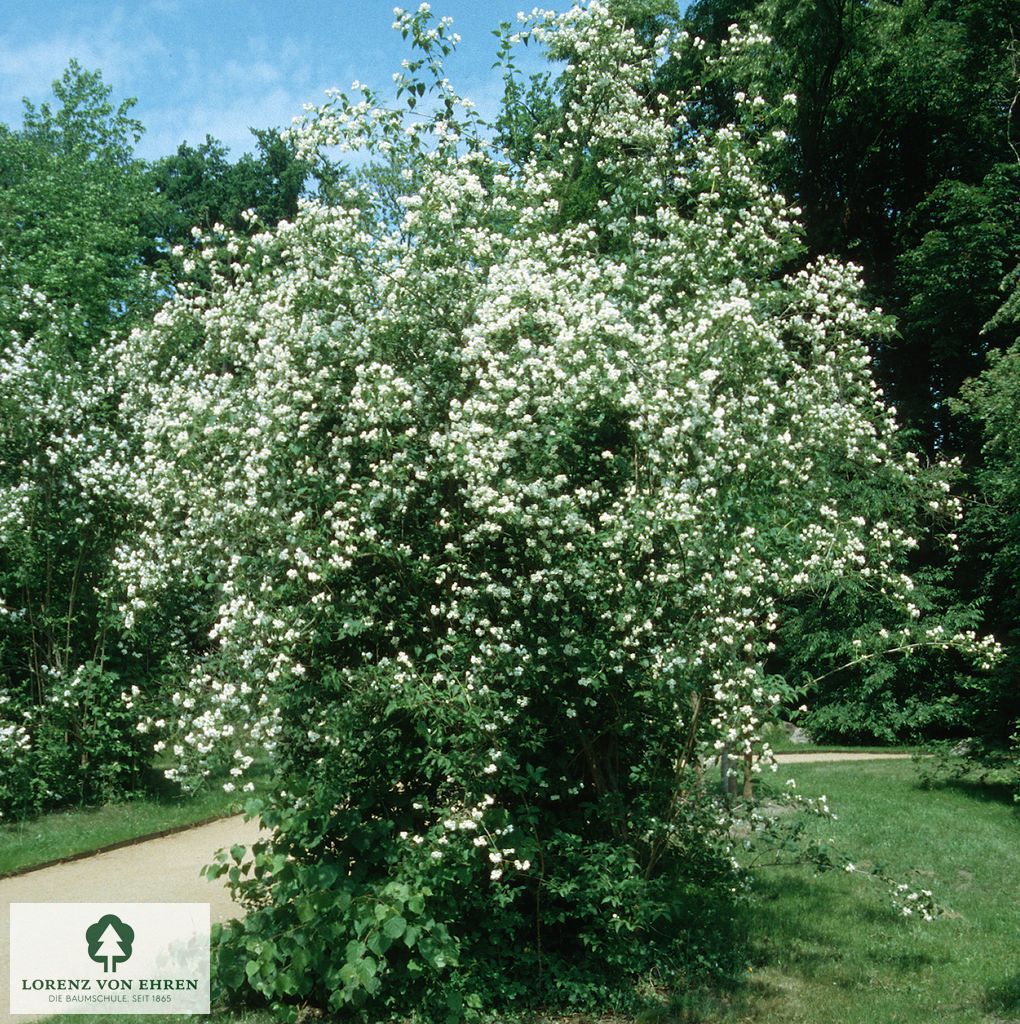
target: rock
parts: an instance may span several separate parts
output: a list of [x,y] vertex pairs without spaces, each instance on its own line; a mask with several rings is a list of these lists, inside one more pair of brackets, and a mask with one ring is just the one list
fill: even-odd
[[801,745],[811,744],[813,741],[811,736],[807,731],[793,723],[787,722],[783,722],[781,725],[791,743]]

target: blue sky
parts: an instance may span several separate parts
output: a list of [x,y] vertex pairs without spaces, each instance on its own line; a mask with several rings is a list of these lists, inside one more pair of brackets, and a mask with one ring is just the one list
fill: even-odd
[[[248,127],[287,126],[306,102],[320,102],[327,87],[347,88],[355,79],[384,89],[408,50],[398,34],[392,30],[394,0],[124,0],[0,0],[0,121],[15,127],[21,123],[21,96],[38,102],[49,98],[51,83],[74,57],[86,68],[101,70],[116,99],[137,97],[134,115],[147,127],[138,149],[139,155],[151,159],[174,151],[182,140],[197,144],[209,133],[229,146],[234,157],[252,146]],[[497,40],[489,33],[503,20],[515,21],[517,11],[534,5],[515,0],[433,0],[433,13],[452,16],[464,42],[448,67],[449,76],[462,95],[473,98],[484,115],[495,112],[502,89],[497,72],[491,69]],[[542,7],[565,11],[571,3],[546,0]]]

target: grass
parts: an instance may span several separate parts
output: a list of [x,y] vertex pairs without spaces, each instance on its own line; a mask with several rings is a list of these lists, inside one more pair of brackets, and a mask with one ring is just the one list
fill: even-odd
[[829,744],[806,744],[792,743],[787,740],[771,745],[775,753],[840,753],[844,752],[853,753],[884,754],[911,754],[919,752],[921,748],[906,745],[886,746],[835,745]]
[[1005,789],[961,784],[925,792],[919,789],[910,762],[856,762],[796,766],[780,770],[780,779],[792,775],[805,795],[826,794],[840,821],[816,826],[824,834],[833,837],[860,866],[879,862],[889,874],[911,881],[933,891],[951,915],[929,925],[894,916],[882,889],[862,878],[840,872],[813,878],[808,868],[761,868],[758,873],[762,900],[748,924],[752,963],[745,984],[730,1007],[709,1020],[801,1024],[987,1024],[1020,1021],[1020,820]]
[[218,786],[214,786],[192,797],[153,795],[92,808],[78,808],[44,814],[36,818],[0,826],[0,875],[75,855],[94,851],[110,845],[230,814],[237,806],[236,796],[229,796]]

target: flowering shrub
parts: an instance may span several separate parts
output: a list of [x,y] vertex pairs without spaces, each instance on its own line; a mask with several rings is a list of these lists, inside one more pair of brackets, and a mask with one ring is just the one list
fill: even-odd
[[78,667],[68,678],[50,678],[48,695],[41,705],[22,702],[6,690],[0,698],[0,817],[21,818],[50,807],[71,803],[98,803],[136,788],[142,770],[151,758],[140,736],[130,694],[122,693],[117,676],[89,663]]
[[149,752],[143,749],[136,710],[126,705],[111,660],[124,662],[115,649],[110,571],[116,535],[125,529],[126,499],[122,466],[129,447],[115,419],[110,366],[101,352],[76,354],[70,349],[81,340],[74,323],[57,305],[26,285],[19,291],[0,289],[0,327],[6,332],[0,354],[0,594],[0,817],[17,817],[66,802],[102,800],[132,787]]
[[23,128],[13,131],[0,125],[0,420],[0,815],[23,814],[54,804],[83,799],[102,799],[133,786],[144,754],[136,711],[121,700],[122,689],[144,680],[146,662],[125,652],[114,618],[117,601],[111,570],[114,548],[132,520],[125,470],[131,449],[129,426],[118,417],[117,375],[113,371],[111,333],[122,332],[155,304],[161,281],[142,262],[151,244],[142,233],[154,200],[131,150],[142,129],[128,114],[131,102],[114,107],[100,75],[71,64],[54,87],[56,104],[26,105]]
[[[647,102],[671,49],[699,45],[682,35],[645,46],[599,2],[525,28],[568,64],[561,81],[562,121],[521,169],[511,169],[443,75],[441,60],[456,38],[424,8],[397,18],[418,54],[395,79],[408,110],[390,109],[366,86],[310,111],[293,133],[302,157],[367,147],[406,183],[397,212],[370,175],[265,233],[203,235],[194,255],[194,279],[120,354],[129,387],[124,412],[141,423],[144,458],[134,479],[148,518],[143,542],[119,556],[138,628],[184,580],[210,587],[219,596],[209,640],[161,733],[185,781],[232,762],[239,787],[255,749],[273,750],[280,789],[256,810],[273,832],[248,872],[236,847],[211,872],[228,874],[250,912],[219,936],[219,980],[227,990],[253,989],[292,1017],[298,1002],[460,1018],[498,1001],[609,1002],[622,978],[719,961],[725,903],[739,889],[729,855],[731,819],[702,776],[703,760],[722,748],[770,757],[760,735],[780,697],[763,671],[783,600],[850,576],[864,579],[898,615],[903,642],[956,645],[983,659],[986,645],[921,621],[899,563],[912,538],[894,522],[869,517],[869,494],[880,488],[905,505],[948,501],[913,459],[895,458],[894,423],[871,380],[863,340],[887,325],[862,305],[856,270],[827,260],[789,271],[798,250],[794,211],[755,175],[756,148],[737,127],[697,135],[684,130],[688,100]],[[597,191],[582,220],[562,214],[576,182]],[[887,645],[871,637],[861,656]]]

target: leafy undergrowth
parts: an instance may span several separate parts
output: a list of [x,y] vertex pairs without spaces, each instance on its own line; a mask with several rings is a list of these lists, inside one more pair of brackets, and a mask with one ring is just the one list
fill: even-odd
[[0,875],[44,864],[67,857],[95,851],[111,845],[198,823],[241,811],[237,795],[227,795],[219,784],[211,786],[192,796],[177,795],[167,790],[97,807],[76,808],[48,813],[35,818],[0,826]]
[[[141,1018],[142,1024],[179,1024],[188,1019],[193,1019],[210,1024],[272,1024],[272,1015],[267,1011],[250,1011],[228,1014],[215,1014],[193,1018],[189,1015],[146,1015]],[[63,1014],[45,1018],[46,1024],[123,1024],[128,1019],[127,1015]]]

